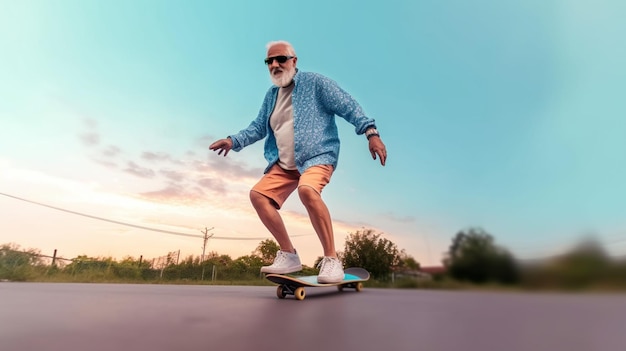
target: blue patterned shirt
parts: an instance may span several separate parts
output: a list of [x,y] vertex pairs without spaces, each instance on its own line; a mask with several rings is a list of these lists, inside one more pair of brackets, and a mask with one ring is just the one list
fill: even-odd
[[[308,168],[315,165],[329,164],[337,168],[340,145],[337,126],[335,122],[335,115],[339,116],[355,126],[356,134],[361,135],[370,127],[375,127],[374,119],[366,117],[360,105],[346,92],[338,86],[336,82],[322,75],[315,73],[297,71],[294,77],[294,87],[292,95],[292,100],[294,124],[295,160],[298,169],[301,174]],[[257,117],[248,127],[231,136],[233,144],[232,150],[239,151],[245,147],[267,137],[264,148],[264,156],[269,163],[264,172],[266,173],[272,166],[278,162],[278,150],[275,137],[270,125],[269,120],[275,105],[279,87],[273,85],[267,92]]]

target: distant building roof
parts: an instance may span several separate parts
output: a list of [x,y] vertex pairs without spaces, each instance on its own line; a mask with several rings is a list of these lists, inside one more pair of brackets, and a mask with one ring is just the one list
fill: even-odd
[[420,271],[424,273],[433,274],[442,274],[446,272],[446,268],[443,266],[429,266],[427,267],[420,267]]

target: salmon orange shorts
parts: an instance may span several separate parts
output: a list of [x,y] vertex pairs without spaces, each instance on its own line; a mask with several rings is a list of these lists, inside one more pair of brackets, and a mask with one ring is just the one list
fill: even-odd
[[312,188],[320,194],[324,188],[329,182],[334,169],[332,165],[318,165],[310,167],[302,174],[297,170],[286,170],[275,164],[259,181],[251,190],[261,194],[273,200],[277,209],[281,208],[283,204],[292,192],[297,188],[301,186],[308,186]]

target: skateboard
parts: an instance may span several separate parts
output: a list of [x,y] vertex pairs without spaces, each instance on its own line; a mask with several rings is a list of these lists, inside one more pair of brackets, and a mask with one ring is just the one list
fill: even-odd
[[367,281],[370,276],[369,272],[362,268],[351,267],[344,270],[344,280],[337,283],[317,283],[317,275],[303,276],[298,276],[279,274],[268,274],[264,277],[272,282],[278,284],[276,293],[278,298],[283,299],[288,295],[293,295],[298,300],[303,300],[306,295],[304,287],[329,287],[336,286],[339,291],[343,291],[344,288],[350,288],[354,289],[358,292],[362,290],[363,286],[362,282]]

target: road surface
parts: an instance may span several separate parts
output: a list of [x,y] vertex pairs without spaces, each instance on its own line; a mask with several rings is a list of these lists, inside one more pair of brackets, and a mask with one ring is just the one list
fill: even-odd
[[416,290],[366,289],[358,293],[350,289],[339,294],[335,288],[308,288],[306,300],[298,301],[291,296],[281,300],[276,297],[274,287],[215,286],[35,283],[1,282],[0,287],[0,351],[48,350],[52,351],[147,350],[271,350],[282,349],[305,350],[403,350],[516,351],[565,350],[626,351],[626,294],[542,294]]

